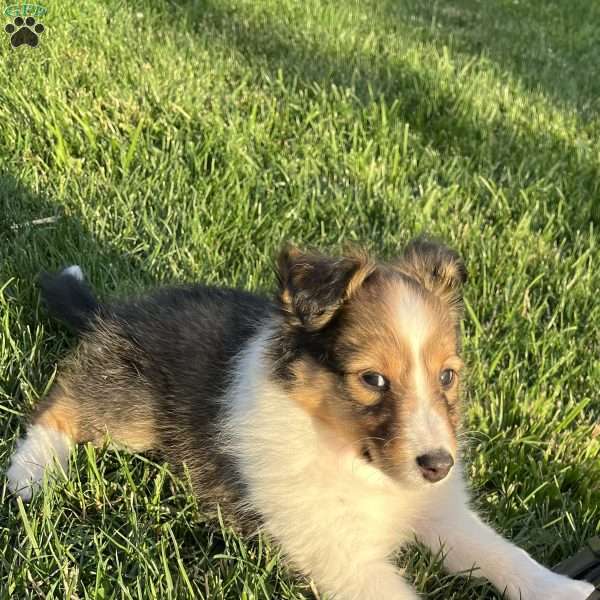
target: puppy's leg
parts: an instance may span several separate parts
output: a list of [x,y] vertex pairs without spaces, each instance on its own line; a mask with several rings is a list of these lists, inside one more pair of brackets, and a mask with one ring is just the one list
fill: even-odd
[[113,442],[131,451],[145,451],[154,449],[158,446],[157,424],[150,389],[124,377],[111,382],[100,365],[96,368],[86,369],[81,366],[65,373],[53,387],[36,412],[23,438],[17,443],[7,474],[9,490],[19,495],[26,501],[30,500],[35,489],[40,487],[47,470],[56,465],[66,471],[71,450],[76,443],[90,441],[96,444],[102,444],[107,435]]
[[512,600],[585,600],[595,590],[591,584],[573,580],[550,571],[538,563],[524,551],[506,540],[481,521],[479,517],[468,508],[468,498],[461,481],[457,478],[431,491],[435,498],[428,507],[429,511],[415,527],[417,537],[435,552],[441,551],[446,565],[451,572],[464,572],[475,568],[475,573],[485,577]]
[[[327,558],[324,554],[321,558],[321,564],[308,569],[315,580],[319,589],[330,594],[329,598],[333,600],[417,600],[417,596],[413,589],[406,583],[394,566],[383,560],[374,562],[355,560],[344,560],[341,565],[342,556]],[[340,558],[339,571],[331,564],[336,562]],[[326,563],[331,563],[326,573],[324,567]]]
[[73,398],[61,386],[56,385],[45,400],[27,430],[25,437],[18,442],[7,473],[9,490],[18,494],[26,501],[30,500],[33,490],[41,485],[45,471],[55,462],[65,471],[67,467],[71,448],[78,438],[77,406]]
[[331,506],[325,498],[320,506],[308,503],[283,508],[280,514],[272,515],[265,524],[270,536],[278,542],[284,554],[297,569],[313,578],[319,590],[330,600],[417,600],[417,595],[404,580],[396,567],[386,559],[395,546],[394,537],[388,530],[382,530],[382,523],[375,518],[370,524],[366,518],[363,523],[350,511],[328,510]]
[[352,579],[341,586],[337,587],[337,591],[332,597],[336,600],[417,600],[417,596],[413,589],[402,579],[396,568],[385,562],[370,564],[366,563],[360,566],[358,571],[352,573]]

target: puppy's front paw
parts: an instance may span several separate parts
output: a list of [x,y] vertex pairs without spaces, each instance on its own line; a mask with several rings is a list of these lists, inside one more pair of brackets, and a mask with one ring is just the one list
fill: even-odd
[[530,597],[523,597],[523,600],[587,600],[589,596],[596,590],[592,584],[584,581],[574,580],[548,571],[537,583],[539,584],[533,589]]

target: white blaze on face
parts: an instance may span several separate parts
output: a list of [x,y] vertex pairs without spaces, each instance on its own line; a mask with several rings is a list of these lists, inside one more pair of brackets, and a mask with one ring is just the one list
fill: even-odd
[[405,433],[414,451],[415,457],[441,448],[451,453],[451,444],[447,421],[434,408],[435,399],[431,386],[431,378],[438,375],[428,373],[425,357],[425,346],[432,335],[435,315],[422,296],[407,286],[403,286],[397,306],[397,324],[399,336],[410,351],[411,361],[411,388],[409,392],[414,394],[415,410],[406,423],[407,429]]

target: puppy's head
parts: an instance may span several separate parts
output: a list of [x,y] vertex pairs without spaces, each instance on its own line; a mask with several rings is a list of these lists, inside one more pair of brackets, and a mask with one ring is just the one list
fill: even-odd
[[388,476],[401,483],[422,486],[440,481],[448,475],[455,461],[457,449],[456,434],[460,419],[459,384],[462,362],[459,356],[460,348],[461,288],[466,276],[464,265],[456,253],[437,243],[421,239],[410,243],[400,258],[390,264],[378,264],[361,254],[333,258],[288,247],[282,251],[278,261],[279,305],[283,324],[273,342],[274,374],[299,404],[361,460],[379,469]]

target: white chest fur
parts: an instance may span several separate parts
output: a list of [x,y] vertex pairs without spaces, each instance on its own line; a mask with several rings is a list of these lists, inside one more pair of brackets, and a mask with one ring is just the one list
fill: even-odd
[[288,397],[284,390],[266,378],[262,355],[264,348],[263,338],[258,338],[250,346],[239,362],[235,383],[227,400],[230,407],[227,441],[248,486],[248,503],[263,516],[267,533],[280,544],[283,551],[294,565],[321,582],[326,582],[329,590],[348,588],[348,582],[364,564],[379,564],[404,541],[413,538],[411,523],[419,509],[424,491],[404,491],[386,476],[350,451],[335,445],[304,410]]

